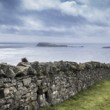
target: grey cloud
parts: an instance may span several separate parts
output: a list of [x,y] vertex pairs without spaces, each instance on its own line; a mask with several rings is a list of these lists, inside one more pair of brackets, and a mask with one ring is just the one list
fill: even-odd
[[43,21],[46,26],[65,26],[63,27],[69,26],[69,27],[73,26],[80,25],[88,23],[88,22],[84,17],[80,16],[75,16],[67,15],[62,13],[57,10],[46,10],[42,11],[38,12],[40,11],[31,11],[29,14],[29,12],[25,15],[30,16],[30,15],[33,16],[34,19],[38,18],[39,19]]
[[17,7],[21,4],[21,0],[0,0],[1,5],[2,3],[3,8],[7,9],[8,10],[9,9],[10,11],[10,9],[14,11],[16,8],[17,10]]
[[94,8],[104,9],[108,9],[110,6],[110,0],[90,0],[90,5],[96,7]]
[[2,30],[1,28],[2,33],[14,34],[19,33],[18,30],[12,27],[10,28],[4,29]]
[[[66,2],[70,3],[68,8],[73,8],[73,12],[69,9],[67,11],[65,7],[62,7],[65,9],[59,9],[56,7],[47,9],[49,8],[46,5],[46,9],[39,10],[35,9],[35,10],[28,9],[28,10],[23,7],[23,0],[0,0],[0,33],[9,33],[23,35],[27,35],[46,36],[61,36],[59,37],[65,36],[69,36],[74,37],[72,38],[78,37],[79,39],[84,36],[88,36],[88,38],[92,36],[96,36],[97,37],[101,36],[103,37],[105,33],[105,36],[109,36],[110,33],[108,31],[110,27],[110,16],[109,14],[110,10],[109,5],[110,7],[110,1],[108,0],[57,0],[59,4],[60,3],[64,3]],[[41,27],[34,25],[34,23],[36,24],[39,23],[40,25],[39,21],[41,21]],[[27,21],[27,19],[31,19],[30,21],[28,25],[26,25]],[[73,1],[77,4],[75,4],[71,6],[71,2]],[[75,13],[74,10],[74,9],[76,9]],[[32,20],[35,22],[32,22],[31,21]]]
[[0,20],[0,24],[3,25],[8,25],[6,26],[11,25],[18,25],[18,26],[22,24],[22,21],[17,17],[19,16],[13,16],[15,15],[9,16],[5,14],[6,15],[1,16]]
[[19,1],[21,0],[0,0],[1,7],[0,12],[0,24],[3,25],[8,25],[6,26],[11,25],[21,25],[22,23],[20,19],[19,18],[19,10],[20,8],[19,7],[21,2]]

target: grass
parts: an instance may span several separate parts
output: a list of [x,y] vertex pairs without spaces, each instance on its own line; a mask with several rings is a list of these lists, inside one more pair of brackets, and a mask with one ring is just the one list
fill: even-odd
[[110,110],[110,80],[107,80],[103,81],[99,82],[101,83],[96,84],[91,87],[90,87],[86,90],[80,92],[80,93],[66,101],[60,104],[56,105],[52,107],[46,107],[39,109],[42,110]]

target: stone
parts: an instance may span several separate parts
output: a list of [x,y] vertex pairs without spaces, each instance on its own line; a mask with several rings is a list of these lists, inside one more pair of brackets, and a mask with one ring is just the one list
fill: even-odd
[[5,88],[4,91],[4,95],[7,96],[8,96],[10,92],[9,88]]
[[39,106],[37,102],[35,101],[30,103],[29,102],[28,109],[29,110],[39,110]]
[[4,86],[4,82],[2,78],[0,81],[0,87],[3,87]]
[[24,66],[25,67],[30,66],[30,63],[28,62],[20,62],[16,65],[19,66]]
[[[6,102],[6,100],[1,99],[1,96],[0,98],[0,108],[3,104],[4,106]],[[3,96],[2,98],[4,98]],[[0,93],[0,95],[1,95],[1,94]]]
[[22,58],[21,61],[24,62],[28,62],[27,58]]
[[10,67],[8,71],[7,70],[6,76],[10,78],[14,78],[16,74],[15,73]]
[[0,64],[0,73],[4,76],[10,78],[14,78],[18,70],[17,69],[15,66],[13,66],[5,64]]
[[21,97],[22,93],[19,91],[18,91],[14,93],[14,97],[17,102],[21,99]]
[[31,97],[29,98],[33,101],[35,101],[37,98],[37,93],[33,93]]
[[35,69],[34,69],[30,66],[28,69],[28,73],[26,74],[31,75],[37,75],[37,73]]
[[18,90],[14,87],[10,87],[10,91],[16,92]]
[[37,85],[40,86],[41,86],[42,80],[37,80]]
[[23,82],[24,86],[29,86],[31,82],[31,78],[26,78],[28,79],[23,79]]
[[18,66],[17,65],[18,70],[19,70],[16,75],[16,77],[22,76],[20,77],[27,75],[28,69],[30,67]]
[[0,89],[0,99],[5,97],[4,90],[5,89]]
[[79,70],[84,70],[86,66],[85,64],[79,64]]
[[48,106],[48,102],[46,101],[45,94],[41,94],[43,95],[38,95],[38,103],[41,107],[44,106]]
[[31,67],[37,71],[38,73],[39,71],[39,62],[36,61],[36,62],[31,63]]
[[37,74],[35,70],[36,69],[34,69],[29,65],[25,65],[27,66],[17,66],[18,70],[19,70],[17,74],[16,73],[16,77],[20,77],[28,75],[36,75]]
[[0,77],[5,77],[5,74],[3,70],[1,68],[0,73]]
[[9,99],[8,98],[7,103],[11,103],[11,104],[15,101],[13,99]]

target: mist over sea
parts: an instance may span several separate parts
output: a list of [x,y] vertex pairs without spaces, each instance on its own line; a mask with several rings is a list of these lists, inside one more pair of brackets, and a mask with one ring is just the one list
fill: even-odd
[[[21,58],[26,57],[30,62],[35,61],[45,62],[54,61],[64,60],[65,61],[71,61],[80,63],[80,62],[97,61],[105,63],[110,63],[110,48],[101,48],[105,46],[110,46],[110,44],[92,44],[87,43],[87,44],[82,43],[65,44],[69,46],[70,47],[36,47],[37,43],[0,43],[0,63],[4,63],[5,62],[9,64],[13,64],[16,65],[19,61],[20,63]],[[84,47],[81,47],[82,46]]]

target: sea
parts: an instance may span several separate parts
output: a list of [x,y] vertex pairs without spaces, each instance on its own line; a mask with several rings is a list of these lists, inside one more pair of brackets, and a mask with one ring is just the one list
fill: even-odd
[[13,43],[1,42],[0,45],[0,63],[7,63],[12,65],[16,65],[22,60],[20,59],[25,57],[27,58],[29,62],[37,61],[42,62],[47,62],[62,61],[60,60],[66,61],[70,61],[80,63],[92,61],[95,61],[105,63],[110,63],[110,48],[104,48],[102,47],[110,46],[110,44],[98,43],[99,44],[93,43],[62,43],[68,45],[68,47],[39,47],[38,48],[37,43]]

